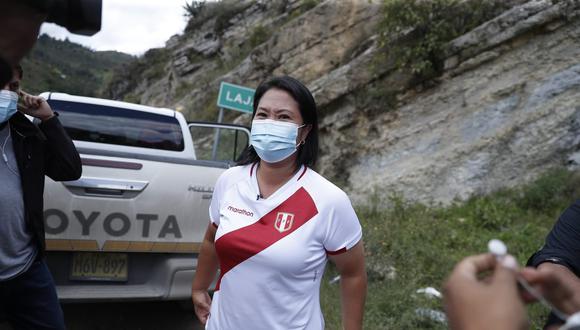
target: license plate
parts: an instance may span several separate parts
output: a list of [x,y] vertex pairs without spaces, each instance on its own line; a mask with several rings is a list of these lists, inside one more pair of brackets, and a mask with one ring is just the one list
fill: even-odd
[[74,253],[72,262],[71,279],[75,280],[98,281],[127,281],[128,273],[128,255],[125,253],[98,253],[80,252],[78,253]]

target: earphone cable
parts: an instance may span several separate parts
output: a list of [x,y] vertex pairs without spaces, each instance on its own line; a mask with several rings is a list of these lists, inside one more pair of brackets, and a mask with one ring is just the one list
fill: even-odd
[[7,168],[14,174],[17,176],[19,175],[18,172],[11,168],[10,164],[9,164],[7,155],[5,151],[6,146],[11,136],[11,129],[9,125],[8,128],[8,134],[3,144],[2,149],[2,156]]
[[8,163],[7,154],[6,156],[5,149],[6,145],[11,136],[11,130],[9,124],[8,127],[8,132],[7,137],[6,137],[2,147],[2,156],[5,162]]

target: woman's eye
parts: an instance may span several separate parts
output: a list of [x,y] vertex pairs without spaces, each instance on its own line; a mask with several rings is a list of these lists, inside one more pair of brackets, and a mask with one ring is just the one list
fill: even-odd
[[260,117],[261,118],[266,117],[266,114],[262,113],[258,113],[257,112],[256,117]]

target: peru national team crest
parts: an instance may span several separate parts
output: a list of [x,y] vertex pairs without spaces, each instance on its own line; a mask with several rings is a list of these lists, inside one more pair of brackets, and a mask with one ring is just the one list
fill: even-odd
[[294,218],[294,214],[290,213],[282,212],[278,212],[276,218],[276,222],[275,220],[274,227],[281,233],[282,233],[291,229],[293,222]]

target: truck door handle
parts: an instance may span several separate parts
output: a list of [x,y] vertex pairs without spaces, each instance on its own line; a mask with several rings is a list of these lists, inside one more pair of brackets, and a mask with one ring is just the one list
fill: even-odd
[[76,194],[126,198],[130,198],[135,196],[142,191],[148,186],[148,182],[146,181],[121,180],[85,177],[84,177],[78,180],[63,182],[63,185]]

